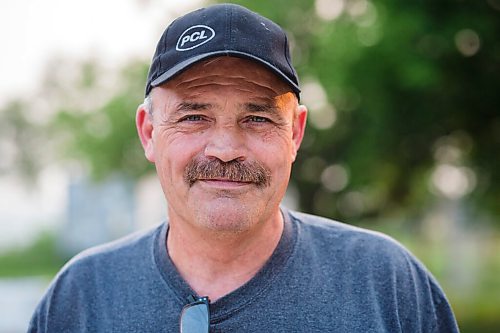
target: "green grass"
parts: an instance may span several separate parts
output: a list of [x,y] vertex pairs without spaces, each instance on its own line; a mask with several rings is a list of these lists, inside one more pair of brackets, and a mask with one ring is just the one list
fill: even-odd
[[57,272],[64,264],[66,260],[57,250],[55,235],[51,233],[44,232],[30,245],[26,247],[12,249],[0,254],[0,277],[44,276],[54,276]]

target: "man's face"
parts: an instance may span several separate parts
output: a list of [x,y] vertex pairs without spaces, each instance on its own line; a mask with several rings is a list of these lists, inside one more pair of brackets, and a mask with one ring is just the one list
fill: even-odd
[[170,222],[173,228],[177,223],[224,232],[237,232],[244,231],[275,216],[279,211],[279,204],[285,193],[292,165],[302,138],[305,125],[306,109],[298,106],[296,98],[287,85],[262,66],[252,61],[231,57],[219,57],[198,64],[152,92],[153,106],[153,117],[148,117],[145,110],[140,107],[138,111],[137,124],[148,160],[155,163],[158,175],[168,203]]

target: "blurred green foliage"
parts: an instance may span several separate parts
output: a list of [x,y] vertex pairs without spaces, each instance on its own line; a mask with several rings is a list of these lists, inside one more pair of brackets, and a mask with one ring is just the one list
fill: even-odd
[[[63,151],[65,157],[69,157],[86,163],[92,176],[97,180],[102,179],[116,172],[136,178],[151,170],[151,166],[146,161],[136,133],[135,124],[135,111],[138,105],[142,103],[145,78],[147,74],[148,65],[141,62],[132,61],[119,73],[115,84],[109,89],[113,92],[96,105],[89,108],[85,108],[78,104],[61,108],[49,125],[50,132],[63,139],[57,143],[58,150]],[[99,94],[99,90],[103,88],[94,77],[98,71],[98,63],[87,63],[82,66],[78,81],[84,91],[79,93],[79,101],[83,96],[92,99],[94,94]]]
[[64,258],[58,250],[56,237],[51,233],[46,232],[40,234],[32,244],[26,247],[16,248],[0,253],[0,277],[42,276],[44,276],[52,278],[63,265],[68,258]]
[[[39,139],[44,136],[44,129],[33,123],[30,119],[28,101],[16,100],[9,103],[0,110],[0,149],[2,153],[0,160],[0,175],[4,173],[12,172],[23,177],[26,181],[31,182],[36,179],[37,172],[43,159],[43,155],[40,149],[42,144]],[[25,149],[15,149],[22,146]]]

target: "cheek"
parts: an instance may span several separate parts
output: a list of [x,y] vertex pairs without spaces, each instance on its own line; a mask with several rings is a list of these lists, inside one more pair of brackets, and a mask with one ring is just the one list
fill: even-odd
[[291,163],[293,162],[294,154],[293,143],[291,139],[288,135],[288,133],[284,133],[276,131],[276,132],[263,135],[262,137],[249,143],[253,147],[252,149],[255,153],[255,157],[272,169],[272,171],[282,173],[291,167]]
[[267,133],[262,136],[261,141],[261,147],[265,148],[271,153],[275,154],[274,158],[290,159],[292,155],[294,144],[293,145],[292,135],[291,131],[277,129]]
[[155,147],[156,163],[156,167],[159,175],[165,182],[178,184],[180,179],[183,179],[184,171],[186,167],[199,152],[201,148],[199,139],[188,137],[174,137],[170,140],[166,140],[165,137],[159,137],[156,142],[158,143]]

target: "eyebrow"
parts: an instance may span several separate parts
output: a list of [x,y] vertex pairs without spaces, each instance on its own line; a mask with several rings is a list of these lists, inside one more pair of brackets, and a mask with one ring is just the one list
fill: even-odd
[[273,103],[273,104],[266,103],[262,104],[252,103],[246,103],[242,105],[243,109],[244,109],[251,112],[258,112],[256,113],[263,112],[275,114],[280,114],[280,113],[277,106]]
[[[255,113],[265,113],[276,116],[281,118],[282,115],[279,109],[275,103],[269,103],[265,102],[263,103],[249,102],[247,103],[243,103],[239,105],[240,110],[244,110],[248,112]],[[211,109],[215,107],[212,103],[203,103],[186,101],[178,104],[174,112],[180,114],[196,111],[205,111]]]
[[211,108],[214,106],[211,104],[207,103],[187,102],[181,102],[177,107],[177,111],[183,112],[194,111],[206,110]]

